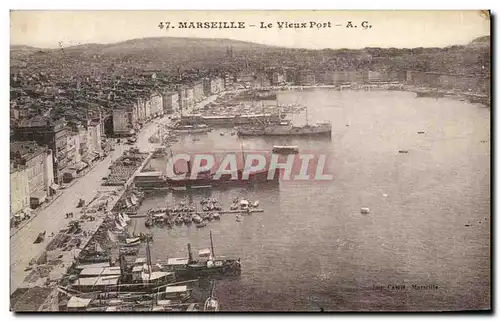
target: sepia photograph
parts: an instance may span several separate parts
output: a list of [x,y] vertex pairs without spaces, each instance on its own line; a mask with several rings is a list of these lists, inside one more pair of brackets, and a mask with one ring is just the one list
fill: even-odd
[[154,10],[11,10],[9,63],[10,135],[10,312],[199,312],[492,312],[492,202],[491,12],[487,10]]

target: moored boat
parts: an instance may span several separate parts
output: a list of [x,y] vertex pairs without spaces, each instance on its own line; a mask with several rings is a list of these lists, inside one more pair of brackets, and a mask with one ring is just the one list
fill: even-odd
[[210,129],[207,125],[203,124],[187,125],[176,124],[169,129],[176,133],[206,133],[210,131]]
[[204,307],[204,311],[207,312],[215,312],[219,311],[219,303],[217,299],[215,297],[211,296],[205,301]]
[[299,150],[298,146],[282,146],[274,145],[272,151],[274,152],[272,153],[281,154],[295,154],[299,152]]

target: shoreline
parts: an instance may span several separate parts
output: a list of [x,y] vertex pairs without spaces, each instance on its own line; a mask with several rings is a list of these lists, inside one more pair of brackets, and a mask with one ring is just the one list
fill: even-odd
[[468,100],[471,103],[479,103],[489,107],[491,103],[489,95],[483,94],[476,92],[468,92],[449,90],[438,88],[413,86],[398,82],[392,83],[360,84],[332,85],[325,85],[323,84],[298,86],[300,85],[280,86],[264,86],[259,89],[263,90],[267,90],[276,92],[302,90],[327,89],[331,89],[339,91],[349,90],[352,91],[358,91],[362,90],[367,91],[375,89],[376,90],[398,91],[407,92],[412,92],[417,94],[430,95],[426,97],[445,98],[455,98]]

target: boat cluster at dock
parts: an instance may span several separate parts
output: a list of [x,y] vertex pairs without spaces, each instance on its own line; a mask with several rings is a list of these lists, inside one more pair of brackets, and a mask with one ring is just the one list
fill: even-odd
[[171,228],[175,225],[181,226],[194,224],[199,228],[205,227],[210,221],[216,220],[220,220],[222,214],[240,214],[258,212],[262,212],[262,210],[256,210],[259,205],[259,201],[251,202],[244,200],[234,199],[229,211],[224,209],[216,198],[203,198],[200,202],[201,211],[197,211],[197,207],[193,204],[186,204],[186,202],[182,202],[178,205],[149,209],[146,216],[145,226],[149,228],[154,226]]

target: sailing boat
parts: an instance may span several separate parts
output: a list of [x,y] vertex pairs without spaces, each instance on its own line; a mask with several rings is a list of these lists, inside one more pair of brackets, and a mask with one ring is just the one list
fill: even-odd
[[220,306],[218,300],[214,296],[215,284],[215,280],[213,280],[211,292],[210,296],[206,299],[204,306],[204,311],[207,312],[215,312],[219,311]]
[[140,245],[141,243],[141,237],[136,236],[135,233],[136,226],[137,222],[135,222],[134,226],[134,230],[132,234],[132,237],[127,237],[125,240],[125,244],[122,244],[122,246],[127,247],[135,247]]

